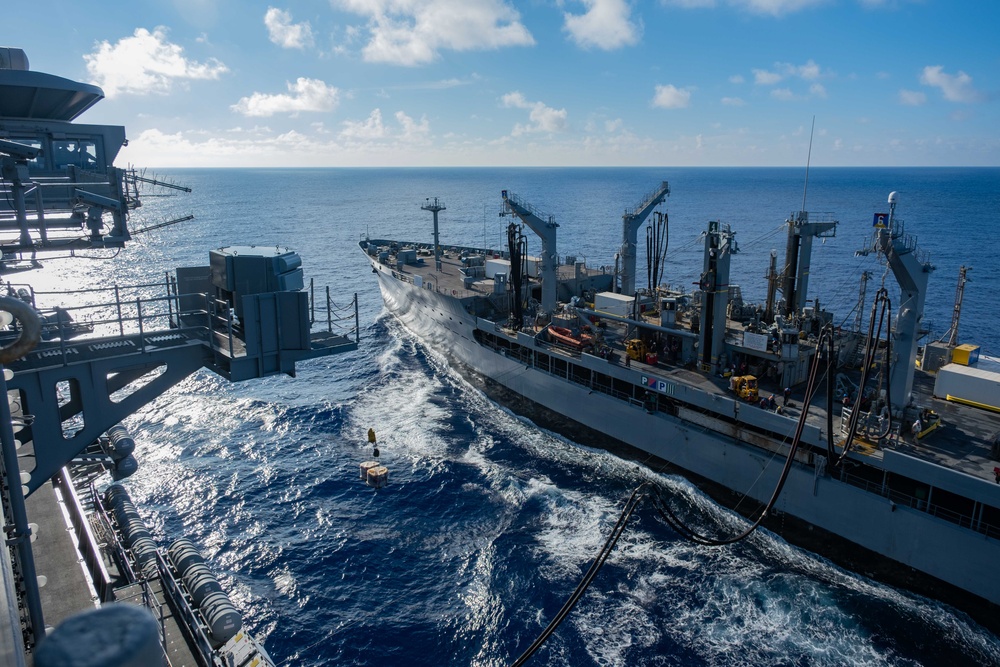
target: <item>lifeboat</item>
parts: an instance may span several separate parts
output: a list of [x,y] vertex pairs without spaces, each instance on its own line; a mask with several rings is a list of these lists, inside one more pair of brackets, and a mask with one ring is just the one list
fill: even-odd
[[552,341],[558,343],[580,350],[591,342],[591,338],[589,335],[583,336],[574,335],[570,329],[564,327],[550,326],[548,329],[549,336]]

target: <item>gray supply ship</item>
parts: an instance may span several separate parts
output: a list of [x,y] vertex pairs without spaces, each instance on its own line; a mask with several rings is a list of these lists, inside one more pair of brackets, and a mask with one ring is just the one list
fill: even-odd
[[[506,245],[496,248],[440,246],[438,215],[445,203],[432,197],[421,207],[433,215],[434,237],[426,242],[365,238],[359,243],[376,276],[387,309],[426,344],[485,382],[488,391],[571,437],[611,447],[657,468],[680,469],[721,502],[733,506],[747,496],[760,502],[766,527],[851,568],[956,604],[996,631],[996,606],[1000,601],[1000,580],[992,575],[1000,553],[1000,374],[991,371],[975,346],[956,344],[965,267],[957,293],[951,337],[918,346],[925,295],[933,267],[897,214],[897,193],[890,194],[886,213],[875,215],[871,239],[858,254],[878,253],[899,286],[900,302],[892,305],[884,288],[866,301],[866,276],[861,276],[858,318],[850,329],[832,327],[833,315],[806,298],[813,241],[836,234],[837,221],[799,211],[788,217],[784,264],[772,251],[766,304],[745,304],[738,286],[730,284],[730,265],[737,248],[731,228],[715,220],[706,226],[701,276],[693,291],[676,291],[661,286],[668,218],[659,209],[670,193],[665,181],[623,216],[622,242],[613,267],[592,268],[557,251],[557,223],[512,193],[502,192],[502,215],[511,216]],[[639,290],[636,274],[638,232],[652,214],[647,230],[648,286]],[[526,233],[537,235],[538,256],[527,255]],[[790,400],[811,387],[809,402]],[[872,300],[867,326],[860,314]]]
[[[357,306],[331,317],[331,301],[315,303],[305,285],[299,255],[285,248],[226,247],[211,251],[206,266],[182,267],[158,284],[120,286],[103,282],[60,293],[37,291],[27,280],[42,261],[76,262],[114,255],[135,234],[181,220],[167,221],[138,230],[129,227],[129,213],[139,206],[141,188],[182,188],[112,166],[125,140],[124,127],[75,123],[76,118],[104,97],[98,87],[30,70],[22,49],[0,47],[0,271],[5,281],[0,301],[0,390],[0,428],[4,549],[0,549],[0,665],[273,665],[260,643],[243,628],[242,618],[195,543],[178,534],[169,545],[157,543],[128,493],[128,476],[135,471],[142,452],[121,422],[203,367],[233,382],[282,373],[294,375],[297,362],[357,348]],[[333,330],[334,320],[353,324],[354,332]]]

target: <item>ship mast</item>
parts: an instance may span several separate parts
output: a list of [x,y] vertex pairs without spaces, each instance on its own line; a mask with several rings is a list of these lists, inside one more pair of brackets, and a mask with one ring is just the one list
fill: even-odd
[[[636,253],[638,229],[657,205],[662,204],[670,193],[668,181],[663,181],[655,190],[647,195],[642,202],[633,209],[627,209],[622,217],[623,221],[622,244],[620,251],[621,263],[621,279],[620,294],[632,295],[635,291],[636,263]],[[655,284],[649,287],[654,288]]]
[[910,401],[917,349],[917,334],[919,322],[922,318],[930,273],[934,270],[934,266],[926,259],[925,253],[918,251],[915,238],[905,233],[903,221],[894,216],[898,197],[896,192],[891,192],[888,197],[889,213],[875,213],[873,223],[876,228],[874,236],[874,248],[864,248],[855,254],[866,255],[873,250],[883,255],[900,289],[900,298],[894,330],[892,347],[895,359],[890,360],[890,393],[889,400],[895,412],[904,410]]
[[425,203],[420,209],[432,212],[433,216],[433,230],[434,242],[435,264],[436,271],[440,272],[442,270],[440,246],[439,241],[439,234],[438,213],[446,208],[443,202],[439,201],[439,197],[434,197],[433,200],[427,198]]
[[719,371],[719,362],[724,349],[724,345],[729,298],[731,256],[738,251],[735,235],[728,226],[716,221],[710,221],[705,240],[703,259],[703,269],[698,286],[702,292],[701,309],[701,327],[699,343],[700,365],[703,371],[715,373]]
[[556,232],[558,225],[550,214],[543,219],[542,214],[513,193],[503,190],[502,197],[504,204],[504,212],[515,215],[540,238],[542,247],[540,261],[541,288],[542,292],[541,305],[543,311],[551,314],[555,310],[557,299],[557,269]]

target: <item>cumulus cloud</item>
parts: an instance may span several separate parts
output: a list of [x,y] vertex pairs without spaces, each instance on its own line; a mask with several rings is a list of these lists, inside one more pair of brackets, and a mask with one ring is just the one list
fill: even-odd
[[555,109],[540,102],[530,102],[518,90],[504,95],[501,101],[504,107],[529,110],[529,125],[516,124],[512,132],[512,136],[518,136],[528,133],[546,132],[551,133],[559,132],[565,129],[567,125],[567,111],[563,109]]
[[366,18],[369,38],[362,50],[364,60],[410,66],[425,64],[436,59],[441,50],[467,51],[496,49],[509,46],[525,46],[534,44],[534,40],[527,28],[520,22],[520,15],[512,6],[501,0],[332,0],[333,4],[344,10]]
[[636,44],[641,34],[641,26],[631,20],[631,7],[626,0],[582,0],[587,12],[581,15],[572,14],[568,12],[564,13],[564,29],[569,35],[572,41],[581,47],[588,48],[594,47],[605,50],[610,50]]
[[386,136],[386,129],[383,123],[381,110],[376,107],[365,121],[355,121],[347,120],[343,122],[343,129],[339,135],[343,138],[349,139],[366,140],[380,139]]
[[984,96],[972,86],[972,78],[963,71],[959,71],[956,75],[951,75],[944,72],[942,65],[925,67],[920,78],[920,83],[924,85],[939,88],[946,100],[954,102],[971,103],[982,101]]
[[818,80],[830,76],[830,72],[826,72],[813,60],[811,59],[800,65],[779,62],[775,63],[772,69],[752,69],[755,84],[762,86],[774,86],[787,80],[798,79],[808,83],[808,93],[797,94],[791,87],[786,86],[779,88],[772,89],[770,93],[771,97],[778,100],[789,101],[797,99],[818,98],[827,98],[827,90]]
[[762,85],[773,85],[779,82],[783,79],[782,75],[778,73],[760,69],[753,69],[754,78],[755,84]]
[[749,12],[759,14],[765,14],[773,16],[781,16],[796,12],[823,4],[827,0],[730,0],[730,4],[744,9]]
[[804,64],[805,65],[795,66],[789,65],[790,71],[801,78],[807,80],[814,80],[820,77],[820,67],[811,59]]
[[722,97],[721,101],[723,105],[732,106],[744,106],[745,102],[742,98],[736,97]]
[[823,76],[820,66],[811,59],[802,65],[795,65],[788,63],[775,62],[773,70],[753,69],[755,83],[759,85],[774,85],[788,78],[799,78],[808,81],[815,81]]
[[920,106],[926,103],[926,94],[920,91],[914,91],[903,89],[899,90],[899,100],[901,104],[909,106]]
[[709,8],[714,7],[718,4],[725,4],[739,8],[751,13],[781,16],[823,4],[827,0],[726,0],[720,3],[715,0],[660,0],[665,4],[682,8]]
[[287,49],[304,49],[312,46],[314,42],[311,27],[308,21],[296,24],[292,22],[292,17],[290,13],[274,7],[269,7],[264,18],[264,23],[268,31],[269,38],[272,43]]
[[137,28],[132,36],[123,38],[113,45],[107,41],[97,43],[95,52],[84,56],[88,71],[98,85],[102,87],[107,97],[112,98],[123,93],[141,94],[154,93],[164,94],[169,92],[176,81],[203,80],[215,80],[228,71],[227,66],[213,57],[203,64],[186,58],[182,47],[168,41],[166,27],[157,27],[151,32],[143,28]]
[[666,85],[657,85],[652,103],[654,107],[670,109],[683,108],[689,107],[691,92],[686,89],[680,89],[671,84]]
[[425,117],[419,123],[402,111],[396,111],[394,117],[399,126],[398,132],[384,123],[381,109],[375,107],[368,118],[362,121],[345,120],[342,124],[343,128],[339,134],[339,138],[349,141],[357,141],[369,142],[390,139],[407,142],[416,142],[424,140],[429,134],[429,123]]
[[402,128],[401,139],[408,141],[422,140],[428,136],[430,130],[428,121],[425,116],[419,123],[402,111],[396,111],[395,118]]
[[290,93],[273,95],[255,92],[249,97],[241,98],[231,109],[246,116],[271,116],[277,113],[297,113],[302,111],[325,112],[335,109],[339,101],[339,90],[320,80],[301,77],[294,83],[289,82],[287,86]]

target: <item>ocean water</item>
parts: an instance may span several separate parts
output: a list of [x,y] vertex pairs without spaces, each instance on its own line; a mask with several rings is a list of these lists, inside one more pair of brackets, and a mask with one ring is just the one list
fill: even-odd
[[[622,211],[639,203],[662,179],[670,181],[670,241],[664,281],[680,286],[694,282],[702,264],[699,236],[709,219],[731,224],[741,248],[732,269],[747,301],[762,301],[770,249],[783,253],[785,217],[803,206],[802,169],[359,169],[355,170],[177,170],[159,174],[195,189],[191,195],[147,199],[132,220],[135,228],[194,212],[197,219],[143,235],[111,261],[50,262],[33,277],[41,284],[127,283],[157,279],[174,267],[207,263],[207,249],[232,244],[284,245],[301,253],[307,277],[330,287],[338,304],[360,295],[361,343],[359,351],[300,364],[298,378],[276,377],[234,385],[202,370],[130,420],[141,469],[127,484],[155,536],[164,543],[185,535],[199,544],[253,631],[280,665],[508,665],[545,627],[589,567],[632,489],[644,481],[654,482],[708,530],[736,530],[742,521],[716,506],[688,482],[552,434],[488,399],[449,366],[443,350],[427,349],[384,311],[376,282],[356,245],[361,236],[430,240],[431,216],[418,208],[426,197],[441,197],[448,209],[441,214],[442,243],[496,246],[506,219],[498,218],[501,188],[513,191],[559,221],[559,253],[585,257],[590,265],[610,265],[620,240]],[[533,660],[538,665],[1000,665],[1000,640],[954,608],[847,572],[764,531],[728,548],[704,548],[680,539],[644,504],[579,605]],[[1000,169],[812,169],[805,210],[832,213],[841,222],[836,237],[815,245],[809,296],[846,317],[857,300],[860,271],[873,271],[869,298],[886,271],[872,258],[855,257],[891,190],[900,192],[897,212],[935,265],[925,317],[935,339],[949,328],[959,265],[973,266],[963,305],[960,339],[1000,355],[993,296],[1000,288],[991,244],[1000,209]],[[370,457],[366,430],[375,429],[392,484],[377,492],[358,481],[357,464]]]

